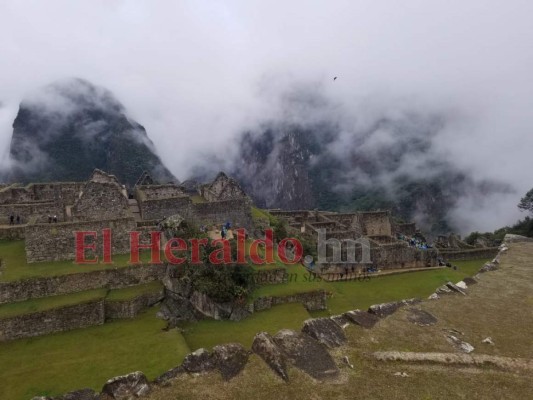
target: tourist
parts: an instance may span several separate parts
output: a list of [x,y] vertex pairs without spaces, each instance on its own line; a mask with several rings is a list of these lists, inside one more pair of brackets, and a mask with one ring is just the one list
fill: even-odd
[[58,221],[58,219],[56,215],[54,215],[53,220],[54,223],[57,223]]
[[48,223],[51,223],[52,221],[52,216],[50,215],[48,215]]
[[12,214],[10,217],[10,225],[14,225],[14,217]]
[[17,225],[21,223],[20,215],[17,215],[16,219],[16,223]]

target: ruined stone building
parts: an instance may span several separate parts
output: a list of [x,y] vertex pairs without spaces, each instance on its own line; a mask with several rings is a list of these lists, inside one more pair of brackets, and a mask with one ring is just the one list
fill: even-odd
[[[88,231],[101,232],[105,227],[112,230],[112,250],[114,254],[127,253],[129,249],[129,232],[134,230],[147,231],[154,230],[160,220],[178,214],[196,224],[205,226],[220,225],[230,222],[235,226],[251,228],[251,202],[234,180],[221,173],[217,178],[195,197],[176,184],[157,184],[146,172],[139,178],[138,183],[129,194],[126,189],[115,177],[100,170],[95,170],[87,182],[62,182],[31,184],[23,186],[17,184],[7,185],[0,189],[0,217],[2,221],[0,231],[0,238],[26,239],[26,254],[28,262],[67,260],[74,259],[75,241],[73,231]],[[9,225],[11,215],[21,216],[21,224],[13,226]],[[207,198],[201,195],[206,192]]]
[[[431,267],[437,265],[437,252],[433,250],[424,250],[411,246],[404,240],[398,240],[399,235],[411,236],[417,232],[414,223],[404,224],[395,224],[392,219],[390,211],[379,211],[344,213],[338,213],[314,210],[288,211],[270,210],[272,214],[287,221],[288,225],[313,239],[317,240],[320,231],[324,232],[327,239],[338,239],[342,241],[359,239],[364,237],[370,243],[372,264],[382,269],[397,268],[408,268]],[[336,273],[347,268],[351,270],[352,265],[328,263],[322,266],[322,273]],[[360,257],[361,251],[359,246],[356,251]],[[356,263],[355,267],[362,267]]]

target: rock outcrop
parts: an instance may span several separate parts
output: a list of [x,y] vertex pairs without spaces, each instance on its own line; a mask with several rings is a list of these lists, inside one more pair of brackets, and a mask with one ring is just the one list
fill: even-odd
[[268,366],[279,376],[284,380],[288,381],[287,361],[285,356],[275,342],[271,335],[266,332],[259,332],[254,338],[252,345],[252,350],[255,354],[259,355]]
[[376,315],[381,318],[391,315],[403,306],[415,304],[421,302],[421,300],[416,298],[408,299],[399,301],[384,303],[379,304],[370,306],[368,312]]
[[244,368],[248,360],[249,352],[241,344],[235,343],[231,343],[222,345],[213,347],[213,359],[217,369],[218,369],[225,381],[229,380],[238,375]]
[[339,370],[332,357],[324,346],[305,334],[296,332],[292,330],[285,329],[277,333],[274,337],[274,341],[285,355],[290,364],[308,374],[315,379],[322,380],[334,378],[338,376]]
[[102,390],[102,393],[107,395],[116,400],[131,400],[138,397],[141,397],[150,393],[151,389],[147,378],[142,372],[138,371],[126,375],[113,378],[107,381]]
[[351,322],[364,328],[369,329],[373,327],[379,320],[379,318],[377,315],[367,312],[359,310],[353,310],[343,314],[350,322]]
[[338,347],[342,345],[346,342],[346,337],[341,327],[336,322],[329,318],[316,318],[306,320],[302,329],[302,332],[310,336],[314,339],[330,348]]

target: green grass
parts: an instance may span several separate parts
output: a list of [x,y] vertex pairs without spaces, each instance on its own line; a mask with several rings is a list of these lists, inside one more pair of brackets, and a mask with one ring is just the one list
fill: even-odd
[[190,196],[191,201],[195,204],[200,203],[205,203],[208,201],[205,198],[200,195],[192,195],[194,196]]
[[268,223],[270,220],[270,214],[266,211],[253,206],[251,208],[252,219],[255,221],[264,220]]
[[276,306],[270,309],[256,313],[239,322],[207,320],[185,324],[183,334],[192,351],[202,347],[210,349],[216,345],[231,342],[237,342],[250,349],[255,334],[262,331],[266,331],[273,334],[284,328],[300,330],[304,320],[310,318],[310,316],[306,309],[299,303],[295,303]]
[[276,306],[269,310],[258,312],[240,322],[207,320],[194,323],[185,323],[183,333],[192,350],[202,347],[209,349],[218,344],[230,342],[238,342],[249,348],[255,334],[261,331],[266,331],[274,335],[278,330],[285,328],[300,330],[304,320],[311,317],[334,315],[348,311],[356,308],[365,309],[373,304],[415,297],[425,298],[439,286],[449,281],[457,282],[465,277],[474,275],[486,260],[474,260],[454,263],[460,267],[457,271],[447,268],[443,269],[400,274],[380,277],[364,282],[341,282],[309,281],[307,271],[300,265],[287,267],[289,274],[293,274],[293,281],[282,285],[272,285],[260,287],[254,294],[254,298],[269,295],[279,296],[322,289],[332,293],[332,297],[328,299],[328,310],[310,313],[299,303]]
[[[13,281],[35,277],[46,277],[94,271],[131,265],[129,261],[129,254],[113,255],[113,264],[92,264],[82,265],[76,264],[72,261],[62,261],[35,263],[30,264],[26,262],[25,249],[23,240],[19,241],[0,241],[0,257],[3,261],[2,272],[0,276],[0,281]],[[145,263],[149,261],[150,251],[145,251],[141,253],[141,261]]]
[[372,278],[368,281],[361,282],[356,280],[340,282],[328,282],[320,280],[312,280],[310,275],[304,267],[297,265],[288,267],[289,278],[287,283],[278,285],[266,285],[259,288],[253,293],[253,299],[265,296],[282,296],[322,289],[327,291],[333,295],[328,301],[328,312],[314,312],[313,316],[336,314],[357,308],[364,309],[373,304],[407,298],[416,297],[424,298],[431,294],[439,286],[449,281],[457,282],[465,277],[474,275],[486,260],[475,260],[463,262],[454,262],[460,268],[456,271],[449,268],[391,275]]
[[98,326],[35,338],[18,340],[13,342],[0,343],[0,400],[26,400],[38,395],[58,395],[76,389],[87,387],[100,391],[107,379],[134,371],[141,370],[151,379],[180,364],[186,354],[190,352],[189,348],[183,337],[177,330],[163,331],[166,323],[154,317],[157,309],[153,308],[131,320],[118,320]]
[[[120,320],[93,327],[35,338],[0,343],[0,399],[27,399],[37,395],[55,395],[83,387],[90,387],[98,391],[110,377],[138,370],[143,371],[150,379],[179,364],[189,351],[202,347],[209,349],[218,344],[230,342],[238,342],[249,348],[256,333],[264,331],[274,334],[281,329],[286,328],[300,330],[303,321],[311,316],[299,303],[276,306],[269,310],[259,312],[240,322],[207,320],[183,325],[183,334],[176,330],[162,331],[166,323],[155,318],[156,308],[152,308],[131,320]],[[475,274],[485,260],[455,262],[460,270],[444,269],[400,274],[374,278],[369,282],[329,282],[321,281],[309,282],[305,269],[300,266],[287,266],[288,272],[296,275],[286,284],[265,286],[258,289],[253,297],[268,295],[283,295],[319,289],[325,289],[333,295],[328,301],[329,310],[322,312],[312,312],[312,316],[331,315],[357,308],[365,309],[372,304],[412,297],[426,297],[440,285],[448,281],[456,282],[467,276]],[[24,312],[31,312],[89,300],[97,296],[105,296],[105,289],[99,290],[0,306],[0,315],[12,315]],[[110,291],[108,299],[115,300],[129,299],[141,293],[158,289],[157,282],[136,287]]]
[[29,314],[72,305],[84,303],[104,298],[108,290],[104,288],[102,289],[91,290],[72,294],[61,295],[37,299],[33,299],[22,302],[13,303],[0,305],[0,319],[7,318],[19,315]]
[[105,301],[123,301],[130,300],[134,298],[144,294],[157,292],[163,288],[163,284],[159,281],[155,281],[146,284],[119,289],[109,291]]

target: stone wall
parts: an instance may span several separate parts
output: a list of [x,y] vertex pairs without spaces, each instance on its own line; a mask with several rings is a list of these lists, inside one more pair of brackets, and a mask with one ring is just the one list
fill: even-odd
[[[151,282],[157,280],[162,280],[166,273],[166,265],[137,265],[133,266],[95,271],[50,277],[42,277],[10,282],[0,282],[0,304],[14,302],[24,301],[29,299],[40,298],[57,295],[66,294],[101,288],[118,289]],[[82,270],[84,266],[78,266],[73,264],[72,269],[77,268]]]
[[302,303],[306,309],[310,311],[323,310],[327,310],[327,293],[322,290],[317,291],[307,292],[283,296],[266,296],[257,298],[253,303],[253,311],[255,312],[269,309],[273,306],[282,304],[293,303]]
[[498,252],[498,247],[492,247],[490,248],[485,248],[467,249],[457,250],[439,249],[439,256],[447,261],[469,260],[480,259],[486,259],[488,260],[494,258]]
[[144,201],[146,200],[163,199],[175,197],[180,197],[186,195],[182,188],[174,184],[164,184],[162,185],[157,185],[137,186],[136,189],[137,197]]
[[50,310],[41,312],[0,319],[0,341],[5,341],[23,338],[39,336],[54,333],[103,324],[105,320],[105,312],[104,299]]
[[0,227],[0,240],[19,240],[24,239],[25,235],[24,233],[25,231],[25,227],[21,225],[13,225],[15,226]]
[[33,183],[24,187],[16,184],[11,185],[0,190],[0,204],[13,203],[24,203],[36,201],[49,201],[60,202],[66,205],[73,204],[78,197],[80,191],[86,183],[83,182],[52,182],[48,183]]
[[102,243],[102,229],[109,228],[112,230],[112,254],[124,254],[129,253],[130,247],[130,236],[129,232],[136,229],[136,224],[133,218],[124,218],[118,219],[97,221],[79,222],[68,222],[53,224],[46,223],[42,224],[28,225],[25,231],[26,242],[25,245],[27,262],[31,263],[35,262],[48,261],[75,260],[75,237],[74,232],[79,231],[96,231],[98,234],[98,246],[97,248],[100,254],[103,248]]
[[211,184],[201,186],[200,193],[204,198],[211,202],[243,198],[247,198],[246,194],[235,180],[229,177],[224,172],[220,172]]
[[248,229],[251,229],[253,225],[251,213],[251,207],[249,201],[246,199],[235,199],[231,200],[227,200],[207,203],[198,203],[192,205],[192,217],[198,225],[221,225],[228,221],[232,223],[233,227],[244,227]]
[[429,249],[427,250],[423,250],[408,246],[404,243],[399,243],[382,245],[376,248],[371,248],[371,257],[372,263],[376,265],[381,269],[412,268],[432,267],[437,265],[438,254],[436,250]]
[[146,293],[131,299],[122,301],[105,301],[105,319],[122,319],[133,318],[139,314],[143,309],[152,306],[163,299],[164,295],[164,289],[162,286],[159,291],[151,293]]
[[390,215],[390,211],[378,211],[374,212],[362,212],[359,214],[363,229],[363,234],[367,236],[392,236],[392,229]]
[[192,202],[190,198],[186,196],[181,197],[176,197],[160,199],[144,200],[138,198],[142,218],[146,220],[159,220],[173,215],[178,214],[185,218],[189,217],[191,214],[191,210]]
[[75,203],[71,210],[73,221],[90,221],[111,219],[124,218],[131,216],[127,197],[123,194],[120,186],[114,182],[96,182],[90,181],[85,185],[79,198]]
[[21,217],[21,223],[27,223],[31,221],[38,222],[46,222],[49,216],[57,216],[59,221],[64,221],[64,209],[60,203],[45,201],[41,202],[36,202],[13,204],[0,204],[0,225],[9,224],[9,219],[12,214],[16,218],[17,215]]
[[400,224],[395,224],[394,229],[396,234],[400,234],[408,236],[414,236],[416,232],[416,224],[414,223],[404,223]]

